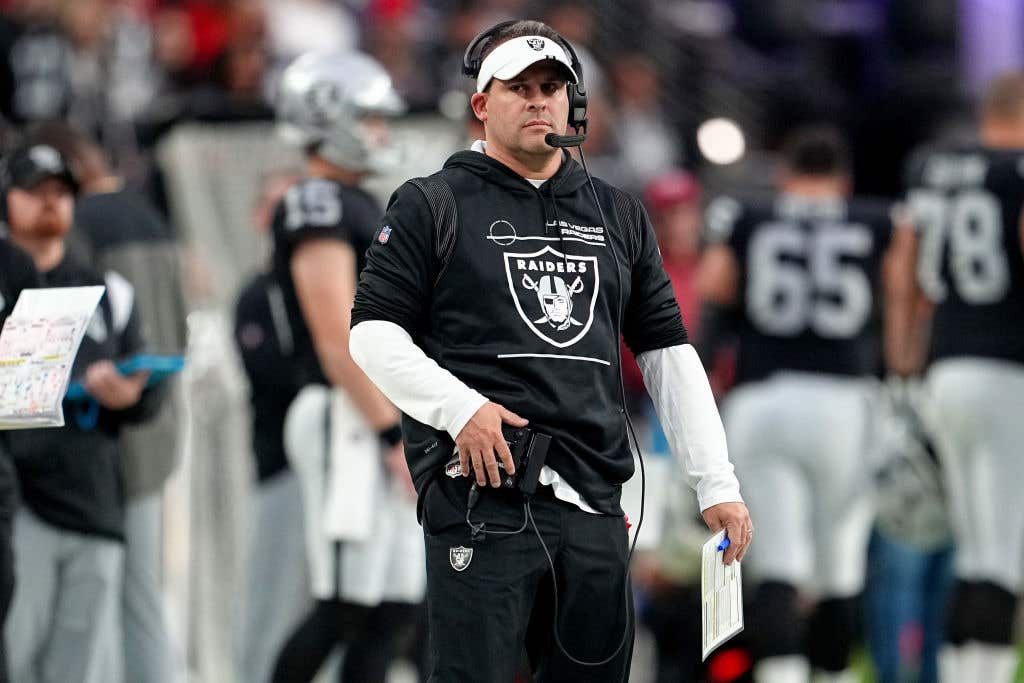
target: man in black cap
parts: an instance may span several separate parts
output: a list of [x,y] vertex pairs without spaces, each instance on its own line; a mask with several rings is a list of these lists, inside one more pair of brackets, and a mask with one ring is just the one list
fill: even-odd
[[[29,128],[32,139],[55,147],[73,166],[82,190],[75,205],[75,229],[69,236],[68,251],[99,272],[115,271],[131,282],[147,342],[154,352],[180,354],[186,346],[185,301],[183,292],[179,246],[172,231],[153,206],[115,174],[104,149],[83,130],[63,122],[50,122]],[[176,396],[180,385],[171,379],[165,387],[166,398],[158,414],[144,425],[128,427],[122,435],[123,447],[121,461],[126,492],[123,614],[125,679],[137,683],[163,683],[171,677],[173,645],[168,632],[161,586],[164,503],[164,485],[177,466],[180,413]]]
[[6,440],[16,469],[24,506],[15,514],[14,537],[16,572],[33,580],[18,582],[6,634],[13,680],[68,682],[119,681],[121,664],[116,650],[120,642],[119,615],[124,554],[124,503],[120,434],[123,424],[145,420],[157,407],[159,395],[146,388],[146,374],[122,375],[113,362],[138,353],[143,347],[130,284],[115,272],[99,277],[66,255],[65,239],[72,223],[77,182],[61,154],[46,144],[31,144],[13,152],[7,162],[7,214],[11,240],[31,255],[46,287],[106,285],[106,292],[88,327],[71,374],[82,381],[90,398],[80,402],[64,401],[65,427],[9,433]]
[[[4,625],[14,590],[14,560],[11,539],[16,496],[14,473],[5,445],[4,439],[0,437],[0,629]],[[22,289],[39,286],[39,277],[31,257],[5,239],[0,238],[0,329],[11,312]],[[6,651],[2,637],[0,640],[0,683],[7,683]]]

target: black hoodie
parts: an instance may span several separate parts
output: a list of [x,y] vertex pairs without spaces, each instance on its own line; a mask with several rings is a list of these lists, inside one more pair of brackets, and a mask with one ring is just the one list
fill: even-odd
[[[380,319],[401,325],[430,358],[484,396],[529,419],[531,427],[554,437],[546,462],[599,512],[620,515],[620,485],[633,474],[633,460],[626,439],[620,398],[619,329],[634,353],[686,343],[686,331],[646,213],[636,199],[601,181],[594,180],[609,226],[604,226],[582,167],[567,155],[559,171],[538,189],[500,162],[478,152],[458,152],[435,177],[445,180],[454,193],[458,219],[454,246],[445,264],[436,256],[433,215],[423,193],[410,181],[396,191],[367,257],[355,301],[351,324]],[[405,416],[403,424],[407,458],[419,492],[441,470],[453,447],[450,436]]]

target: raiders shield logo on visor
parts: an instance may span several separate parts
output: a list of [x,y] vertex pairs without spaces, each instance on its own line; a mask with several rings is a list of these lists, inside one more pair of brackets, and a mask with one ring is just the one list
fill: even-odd
[[455,571],[461,572],[468,568],[471,562],[473,555],[473,549],[462,546],[450,547],[450,564]]
[[533,49],[537,51],[543,50],[545,43],[544,39],[538,38],[530,38],[525,42]]

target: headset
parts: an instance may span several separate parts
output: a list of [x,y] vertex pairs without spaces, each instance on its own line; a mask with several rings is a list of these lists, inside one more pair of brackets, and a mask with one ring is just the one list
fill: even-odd
[[[587,116],[588,97],[584,83],[582,65],[574,49],[566,39],[558,34],[555,40],[563,47],[570,59],[572,68],[578,79],[577,83],[567,83],[566,87],[569,101],[569,111],[568,124],[578,133],[586,131],[588,121]],[[463,57],[462,71],[465,76],[476,79],[479,75],[483,60],[482,53],[493,41],[497,33],[519,21],[512,20],[499,23],[479,33],[468,45]]]

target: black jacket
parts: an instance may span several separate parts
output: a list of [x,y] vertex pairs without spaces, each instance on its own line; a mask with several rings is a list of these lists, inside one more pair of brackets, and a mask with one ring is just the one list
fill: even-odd
[[843,200],[810,201],[782,193],[738,199],[722,197],[709,204],[706,234],[708,243],[727,245],[740,265],[738,288],[740,295],[734,313],[738,346],[736,384],[763,380],[777,372],[792,371],[845,376],[870,376],[879,365],[881,355],[879,325],[881,317],[882,261],[893,231],[889,202],[860,197]]
[[908,165],[908,205],[922,242],[919,277],[925,293],[935,304],[930,333],[929,363],[948,358],[978,357],[1004,360],[1024,364],[1024,259],[1021,249],[1020,218],[1024,208],[1024,151],[992,148],[973,144],[926,148],[915,154]]
[[[31,257],[5,239],[0,238],[0,328],[13,309],[22,289],[40,287],[40,280]],[[13,515],[15,492],[15,477],[6,446],[6,432],[0,432],[0,524],[9,523]]]
[[263,273],[250,280],[241,291],[235,309],[234,336],[250,386],[250,400],[252,411],[252,445],[258,481],[262,483],[289,467],[284,446],[284,423],[288,408],[307,380],[302,371],[301,363],[297,363],[292,355],[294,334],[287,315],[275,316],[273,298],[283,301],[282,289],[272,273]]
[[[434,220],[424,194],[411,181],[398,189],[368,253],[352,314],[352,325],[368,320],[386,320],[404,327],[426,354],[481,394],[530,420],[531,427],[555,437],[546,462],[597,510],[618,515],[621,484],[633,474],[633,460],[626,439],[620,399],[619,331],[634,353],[686,343],[686,332],[646,214],[638,200],[599,180],[594,180],[608,226],[604,226],[582,168],[567,155],[559,172],[538,189],[501,163],[479,152],[460,152],[451,157],[438,174],[453,190],[458,220],[454,234],[434,235]],[[453,448],[449,435],[405,417],[406,454],[419,491],[439,472]]]
[[[87,409],[83,403],[64,400],[65,427],[16,431],[7,434],[10,453],[13,458],[24,503],[40,518],[52,525],[73,531],[116,539],[123,539],[124,490],[122,473],[120,432],[123,425],[150,418],[158,407],[162,393],[157,389],[146,389],[139,403],[123,411],[100,409],[95,427],[83,428],[76,417]],[[101,277],[70,259],[42,275],[45,287],[107,285],[107,291],[102,298],[74,362],[72,378],[80,378],[91,363],[101,360],[121,360],[143,351],[143,344],[130,285],[118,276]]]
[[31,257],[20,249],[5,239],[0,238],[0,327],[13,309],[22,289],[40,286],[40,280]]

